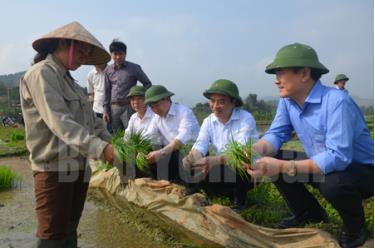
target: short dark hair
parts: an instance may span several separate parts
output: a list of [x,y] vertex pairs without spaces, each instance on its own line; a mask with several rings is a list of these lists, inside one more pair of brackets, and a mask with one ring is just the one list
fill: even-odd
[[124,52],[126,55],[127,48],[126,44],[121,41],[117,39],[114,39],[111,43],[109,47],[110,53],[115,52]]
[[[316,81],[320,79],[322,74],[321,71],[317,70],[313,69],[315,68],[310,68],[310,75],[313,80]],[[297,72],[304,68],[305,67],[292,67],[291,69],[295,72]]]

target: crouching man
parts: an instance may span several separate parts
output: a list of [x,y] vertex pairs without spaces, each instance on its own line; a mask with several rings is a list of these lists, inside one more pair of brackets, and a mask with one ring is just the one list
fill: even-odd
[[[243,103],[236,84],[229,80],[221,79],[214,82],[209,89],[202,94],[209,99],[209,105],[212,111],[211,115],[204,119],[198,138],[188,156],[183,159],[185,169],[195,168],[195,172],[199,172],[198,168],[203,168],[206,172],[202,178],[201,186],[206,189],[210,190],[214,189],[222,193],[227,193],[233,199],[235,207],[241,208],[245,204],[246,194],[249,189],[251,184],[247,181],[243,179],[233,170],[226,165],[226,158],[222,154],[227,144],[232,140],[242,143],[247,143],[251,138],[254,142],[258,140],[258,134],[256,128],[256,123],[252,115],[248,112],[239,108]],[[187,193],[193,193],[199,188],[197,184],[190,184]],[[206,156],[210,147],[211,147],[214,153],[210,156]]]

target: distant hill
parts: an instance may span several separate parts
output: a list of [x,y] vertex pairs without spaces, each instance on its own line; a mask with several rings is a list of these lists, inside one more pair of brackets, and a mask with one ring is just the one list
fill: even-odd
[[365,98],[361,98],[357,96],[352,96],[353,100],[357,103],[358,106],[366,106],[364,107],[373,106],[374,104],[374,100],[372,99]]
[[14,74],[2,75],[0,75],[0,83],[1,83],[6,87],[17,87],[19,85],[19,81],[22,76],[25,72],[24,70],[23,72],[19,72]]

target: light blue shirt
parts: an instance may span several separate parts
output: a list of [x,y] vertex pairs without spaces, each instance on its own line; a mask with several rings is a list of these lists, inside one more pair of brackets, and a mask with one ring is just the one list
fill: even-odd
[[292,131],[295,130],[298,137],[301,142],[306,153],[319,167],[324,174],[332,172],[345,170],[350,163],[373,164],[374,157],[373,154],[374,144],[365,121],[362,113],[356,104],[348,94],[340,90],[322,85],[318,79],[307,97],[301,109],[296,102],[289,98],[284,98],[280,99],[276,115],[269,130],[265,134],[262,139],[268,141],[276,150],[280,149],[281,145],[290,139]]
[[230,118],[226,124],[221,123],[214,114],[210,114],[203,122],[196,142],[193,147],[204,155],[208,152],[209,147],[212,147],[214,151],[217,155],[221,154],[225,149],[225,145],[229,143],[232,138],[237,141],[243,144],[247,142],[251,137],[255,143],[258,139],[258,133],[256,129],[256,124],[255,120],[252,115],[248,112],[239,108],[235,108],[232,113]]

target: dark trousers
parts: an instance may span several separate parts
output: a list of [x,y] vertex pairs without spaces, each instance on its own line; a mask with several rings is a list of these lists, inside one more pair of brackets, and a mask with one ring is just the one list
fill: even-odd
[[297,216],[307,211],[312,216],[320,216],[324,211],[318,202],[309,191],[305,188],[304,183],[308,183],[319,190],[323,196],[339,213],[343,221],[345,229],[350,233],[357,233],[363,226],[365,222],[364,211],[362,205],[362,200],[373,196],[374,175],[373,166],[357,164],[350,164],[345,171],[336,171],[320,177],[316,175],[308,175],[304,174],[293,177],[289,177],[284,174],[279,175],[274,183],[285,200],[293,214]]
[[172,182],[179,183],[183,183],[184,181],[184,172],[182,169],[182,157],[181,159],[180,154],[178,151],[174,151],[174,152],[162,158],[156,163],[151,165],[150,168],[151,177],[154,179],[161,180],[168,180]]
[[188,188],[194,192],[200,189],[204,189],[208,194],[220,195],[227,196],[231,198],[237,198],[245,200],[247,191],[251,189],[253,185],[250,181],[250,175],[248,179],[244,179],[239,176],[239,174],[228,166],[224,165],[219,165],[211,168],[206,175],[202,170],[195,171],[190,168],[185,168],[185,177],[189,179],[186,180]]
[[87,192],[90,174],[88,170],[85,176],[85,171],[75,171],[70,173],[62,172],[34,172],[34,178],[36,205],[37,225],[37,231],[36,236],[41,239],[50,240],[60,240],[65,238],[71,233],[76,231],[82,213]]

